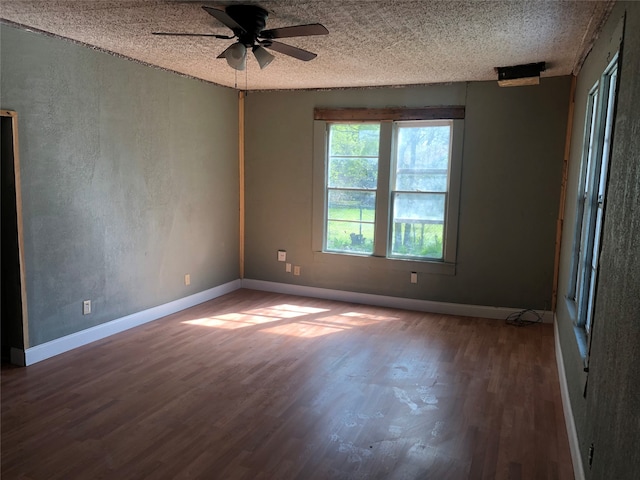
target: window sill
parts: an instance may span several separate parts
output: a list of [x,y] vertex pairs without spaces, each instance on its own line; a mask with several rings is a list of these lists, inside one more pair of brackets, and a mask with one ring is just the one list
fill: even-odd
[[444,262],[440,261],[416,260],[397,258],[377,257],[377,256],[342,253],[324,252],[316,251],[314,254],[314,262],[344,266],[346,265],[355,268],[361,268],[365,266],[373,266],[382,269],[397,271],[447,275],[455,275],[455,263]]
[[584,368],[586,372],[588,368],[588,338],[585,329],[577,325],[577,309],[574,301],[568,298],[565,298],[567,311],[572,322],[577,345]]

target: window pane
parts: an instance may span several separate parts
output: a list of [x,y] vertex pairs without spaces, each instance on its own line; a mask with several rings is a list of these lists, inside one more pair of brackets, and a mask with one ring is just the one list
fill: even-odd
[[596,221],[594,235],[592,256],[591,260],[591,264],[592,268],[597,270],[600,248],[603,214],[603,209],[599,207],[596,214]]
[[431,194],[413,193],[394,193],[393,217],[394,222],[409,221],[417,221],[425,223],[429,222],[434,223],[444,223],[445,203],[446,194],[436,193]]
[[354,253],[373,254],[373,242],[374,226],[372,223],[356,222],[351,222],[335,220],[329,220],[327,223],[327,232],[326,251]]
[[596,92],[590,97],[591,119],[590,132],[588,148],[588,161],[586,171],[587,179],[584,186],[585,196],[588,196],[588,193],[592,187],[592,181],[590,181],[593,174],[592,164],[594,160],[595,150],[596,133],[597,115],[598,111],[597,107],[598,103],[598,93]]
[[326,248],[329,251],[351,252],[373,254],[373,247],[375,212],[375,204],[376,196],[375,192],[346,190],[329,190],[327,204],[327,225]]
[[584,199],[582,221],[576,228],[580,228],[579,241],[579,256],[577,265],[575,298],[577,307],[577,325],[585,329],[586,333],[590,335],[593,319],[596,287],[603,220],[603,211],[606,194],[606,182],[611,143],[611,131],[614,120],[613,111],[615,100],[615,89],[617,73],[614,59],[613,67],[603,74],[601,83],[593,88],[599,88],[591,94],[588,106],[589,130],[589,139],[585,146],[588,156],[587,168],[583,173],[584,179]]
[[380,124],[358,124],[331,124],[330,129],[329,152],[327,160],[327,169],[326,230],[325,247],[327,251],[347,252],[373,254],[376,193],[378,178],[378,157],[380,128]]
[[585,273],[585,262],[588,237],[588,228],[591,211],[590,200],[592,185],[592,177],[591,160],[595,147],[595,133],[597,114],[598,84],[596,84],[593,91],[589,94],[587,106],[585,136],[583,147],[581,181],[583,185],[578,198],[576,211],[578,220],[575,231],[574,248],[573,269],[569,291],[569,297],[578,303]]
[[394,193],[393,199],[392,238],[392,255],[405,256],[418,256],[439,259],[443,258],[443,238],[446,194]]
[[430,126],[420,125],[414,126],[400,125],[398,130],[396,153],[395,190],[414,191],[434,191],[445,192],[447,189],[451,139],[451,125],[436,125]]
[[365,156],[378,157],[380,126],[379,124],[365,124],[361,123],[353,124],[342,124],[339,123],[331,125],[330,132],[330,137],[329,156],[347,156],[358,157]]
[[[587,253],[584,267],[586,271],[585,276],[585,282],[588,281],[588,287],[583,295],[587,296],[585,311],[579,310],[579,324],[583,326],[590,335],[593,318],[596,286],[602,230],[603,212],[606,191],[606,181],[610,151],[611,132],[613,121],[613,110],[615,99],[615,88],[617,72],[615,68],[610,74],[607,85],[609,90],[606,97],[606,103],[602,107],[605,111],[604,125],[600,125],[598,134],[602,143],[602,149],[595,165],[591,180],[593,184],[591,190],[593,208],[595,217],[589,233],[590,239],[593,244],[591,250]],[[586,301],[581,298],[581,305]],[[588,261],[590,265],[586,266]]]
[[441,192],[447,192],[448,171],[444,170],[428,170],[406,169],[396,171],[396,189],[403,191]]
[[598,191],[599,195],[604,196],[605,192],[608,173],[608,166],[611,149],[611,142],[612,126],[614,118],[613,111],[615,103],[615,94],[617,75],[617,69],[613,71],[609,80],[609,93],[607,101],[606,120],[604,136],[601,168]]
[[332,220],[365,221],[373,223],[375,220],[375,204],[376,196],[375,192],[346,190],[329,190],[328,194],[327,209],[327,219]]
[[378,163],[378,158],[354,157],[346,157],[334,156],[329,158],[328,171],[328,186],[334,188],[346,188],[375,189],[377,185]]

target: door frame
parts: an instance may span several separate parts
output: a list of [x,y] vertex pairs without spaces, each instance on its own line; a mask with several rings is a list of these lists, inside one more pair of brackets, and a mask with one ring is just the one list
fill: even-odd
[[11,121],[13,148],[13,160],[15,187],[16,222],[18,242],[18,255],[20,286],[20,296],[22,315],[23,350],[12,346],[11,349],[11,363],[25,366],[25,352],[29,345],[28,313],[27,306],[27,295],[25,277],[24,244],[22,209],[21,180],[20,169],[18,126],[18,117],[17,112],[9,110],[0,109],[0,117],[9,117]]

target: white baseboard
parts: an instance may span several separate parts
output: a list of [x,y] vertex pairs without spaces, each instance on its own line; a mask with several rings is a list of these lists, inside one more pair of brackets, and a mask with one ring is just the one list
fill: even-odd
[[[498,307],[460,304],[387,296],[296,285],[249,279],[242,279],[242,288],[318,298],[379,306],[434,313],[497,319],[506,319],[509,315],[522,311],[523,309],[504,307]],[[551,311],[540,312],[544,323],[553,323],[553,315]]]
[[[202,292],[108,322],[24,350],[12,351],[12,363],[28,366],[93,342],[177,312],[242,288],[341,301],[434,313],[487,318],[504,319],[511,314],[521,311],[522,309],[448,303],[362,293],[247,279],[239,279]],[[553,323],[552,312],[541,312],[544,323]]]
[[569,395],[560,341],[556,317],[554,320],[554,328],[555,350],[563,409],[572,460],[575,480],[585,480],[585,474],[579,447],[579,443]]
[[23,356],[23,365],[27,366],[104,338],[158,319],[234,291],[242,287],[240,279],[161,305],[114,320],[26,349]]

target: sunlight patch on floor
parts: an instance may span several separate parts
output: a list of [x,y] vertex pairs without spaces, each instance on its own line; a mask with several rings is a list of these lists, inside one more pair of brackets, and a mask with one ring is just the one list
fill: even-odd
[[[374,324],[383,321],[397,320],[397,317],[373,315],[357,312],[350,312],[319,317],[319,315],[330,311],[325,309],[287,304],[283,304],[275,306],[258,308],[240,312],[235,312],[184,321],[183,324],[201,326],[231,330],[283,321],[287,321],[279,325],[268,326],[267,328],[261,328],[261,332],[305,338],[312,338],[338,332],[352,328]],[[286,320],[298,319],[294,323]]]
[[385,321],[389,321],[398,320],[398,317],[388,316],[375,315],[358,312],[348,312],[340,314],[342,317],[346,317],[349,324],[368,325],[377,323]]
[[238,313],[231,313],[222,315],[185,321],[182,323],[186,324],[219,328],[231,330],[280,320],[280,318],[262,316]]
[[334,333],[352,328],[354,326],[334,321],[340,316],[330,316],[326,317],[311,319],[301,319],[293,324],[289,323],[281,325],[271,326],[265,329],[264,332],[303,338],[312,338]]

